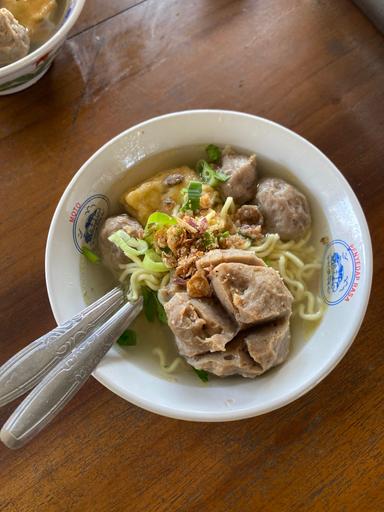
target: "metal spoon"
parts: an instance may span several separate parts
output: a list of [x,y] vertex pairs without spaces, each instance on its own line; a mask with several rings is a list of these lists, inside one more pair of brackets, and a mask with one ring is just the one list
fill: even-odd
[[136,317],[142,309],[142,298],[132,304],[127,302],[114,315],[63,358],[43,379],[18,407],[4,425],[0,433],[0,439],[7,447],[15,449],[24,445],[40,432],[59,412],[65,405],[83,385],[114,342]]
[[11,358],[0,369],[0,407],[17,398],[31,389],[62,359],[93,330],[115,312],[124,303],[124,294],[121,288],[116,287],[97,301],[69,320],[28,345]]

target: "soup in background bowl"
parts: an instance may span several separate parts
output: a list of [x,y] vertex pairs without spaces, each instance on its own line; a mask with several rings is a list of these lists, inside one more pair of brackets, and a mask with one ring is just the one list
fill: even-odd
[[369,233],[360,205],[348,184],[331,162],[317,149],[304,139],[279,125],[251,115],[222,111],[191,111],[167,115],[147,121],[124,132],[101,148],[79,171],[68,186],[55,212],[48,238],[46,256],[46,280],[53,313],[58,323],[62,323],[116,284],[108,271],[87,262],[80,252],[85,240],[90,247],[95,247],[98,228],[106,217],[122,211],[119,199],[123,191],[160,171],[185,164],[194,165],[208,142],[223,146],[228,144],[245,153],[257,153],[260,175],[282,177],[302,190],[309,199],[313,218],[312,240],[322,264],[319,292],[327,305],[321,324],[309,329],[298,321],[293,322],[291,350],[284,364],[253,380],[236,377],[225,379],[213,377],[204,385],[188,367],[181,365],[171,375],[163,371],[152,349],[161,348],[168,362],[177,355],[172,334],[168,327],[139,318],[134,327],[137,332],[137,346],[124,348],[115,345],[94,372],[94,376],[110,389],[129,401],[154,412],[177,418],[201,421],[221,421],[239,419],[264,413],[286,404],[304,394],[329,373],[346,352],[357,333],[365,312],[370,291],[372,260]]

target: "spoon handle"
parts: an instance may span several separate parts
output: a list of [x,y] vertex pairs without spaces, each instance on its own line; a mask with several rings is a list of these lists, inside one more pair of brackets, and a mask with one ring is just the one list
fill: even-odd
[[5,363],[0,369],[0,407],[13,400],[31,389],[62,359],[92,331],[99,324],[107,319],[124,301],[123,291],[119,288],[115,288],[100,299],[66,322],[28,345]]
[[127,303],[109,319],[54,367],[17,408],[4,425],[0,433],[0,439],[9,448],[19,448],[36,436],[43,428],[49,424],[52,420],[83,385],[114,342],[137,316],[142,307],[142,297],[133,304]]

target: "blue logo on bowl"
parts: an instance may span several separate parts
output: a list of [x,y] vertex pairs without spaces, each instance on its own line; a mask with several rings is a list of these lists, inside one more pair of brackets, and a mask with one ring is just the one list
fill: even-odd
[[323,259],[322,274],[322,294],[325,302],[330,305],[336,305],[344,300],[348,301],[353,295],[356,290],[360,276],[360,260],[358,252],[353,245],[348,245],[345,241],[339,240],[334,240],[326,246]]
[[86,199],[83,203],[76,203],[72,211],[69,221],[73,224],[72,231],[74,244],[77,250],[81,253],[81,249],[84,244],[91,248],[95,248],[97,241],[97,236],[100,225],[108,215],[109,207],[109,200],[105,195],[99,194],[95,194]]

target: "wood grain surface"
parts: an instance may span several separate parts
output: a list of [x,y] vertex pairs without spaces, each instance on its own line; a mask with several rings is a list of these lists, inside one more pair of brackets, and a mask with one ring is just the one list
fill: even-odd
[[[373,241],[375,259],[373,289],[367,314],[359,334],[347,355],[328,377],[300,400],[267,415],[235,423],[209,424],[188,423],[156,416],[125,402],[91,379],[47,431],[18,453],[0,446],[0,510],[8,512],[151,511],[383,511],[384,473],[383,395],[384,269],[384,38],[350,0],[110,0],[88,0],[82,15],[48,74],[29,90],[0,99],[0,192],[1,220],[0,363],[54,325],[44,282],[44,249],[50,220],[60,195],[77,169],[97,148],[119,132],[136,123],[162,113],[193,108],[221,108],[239,110],[264,116],[291,128],[314,143],[332,159],[353,187],[366,213]],[[0,409],[0,422],[4,422],[16,405],[11,404]]]

